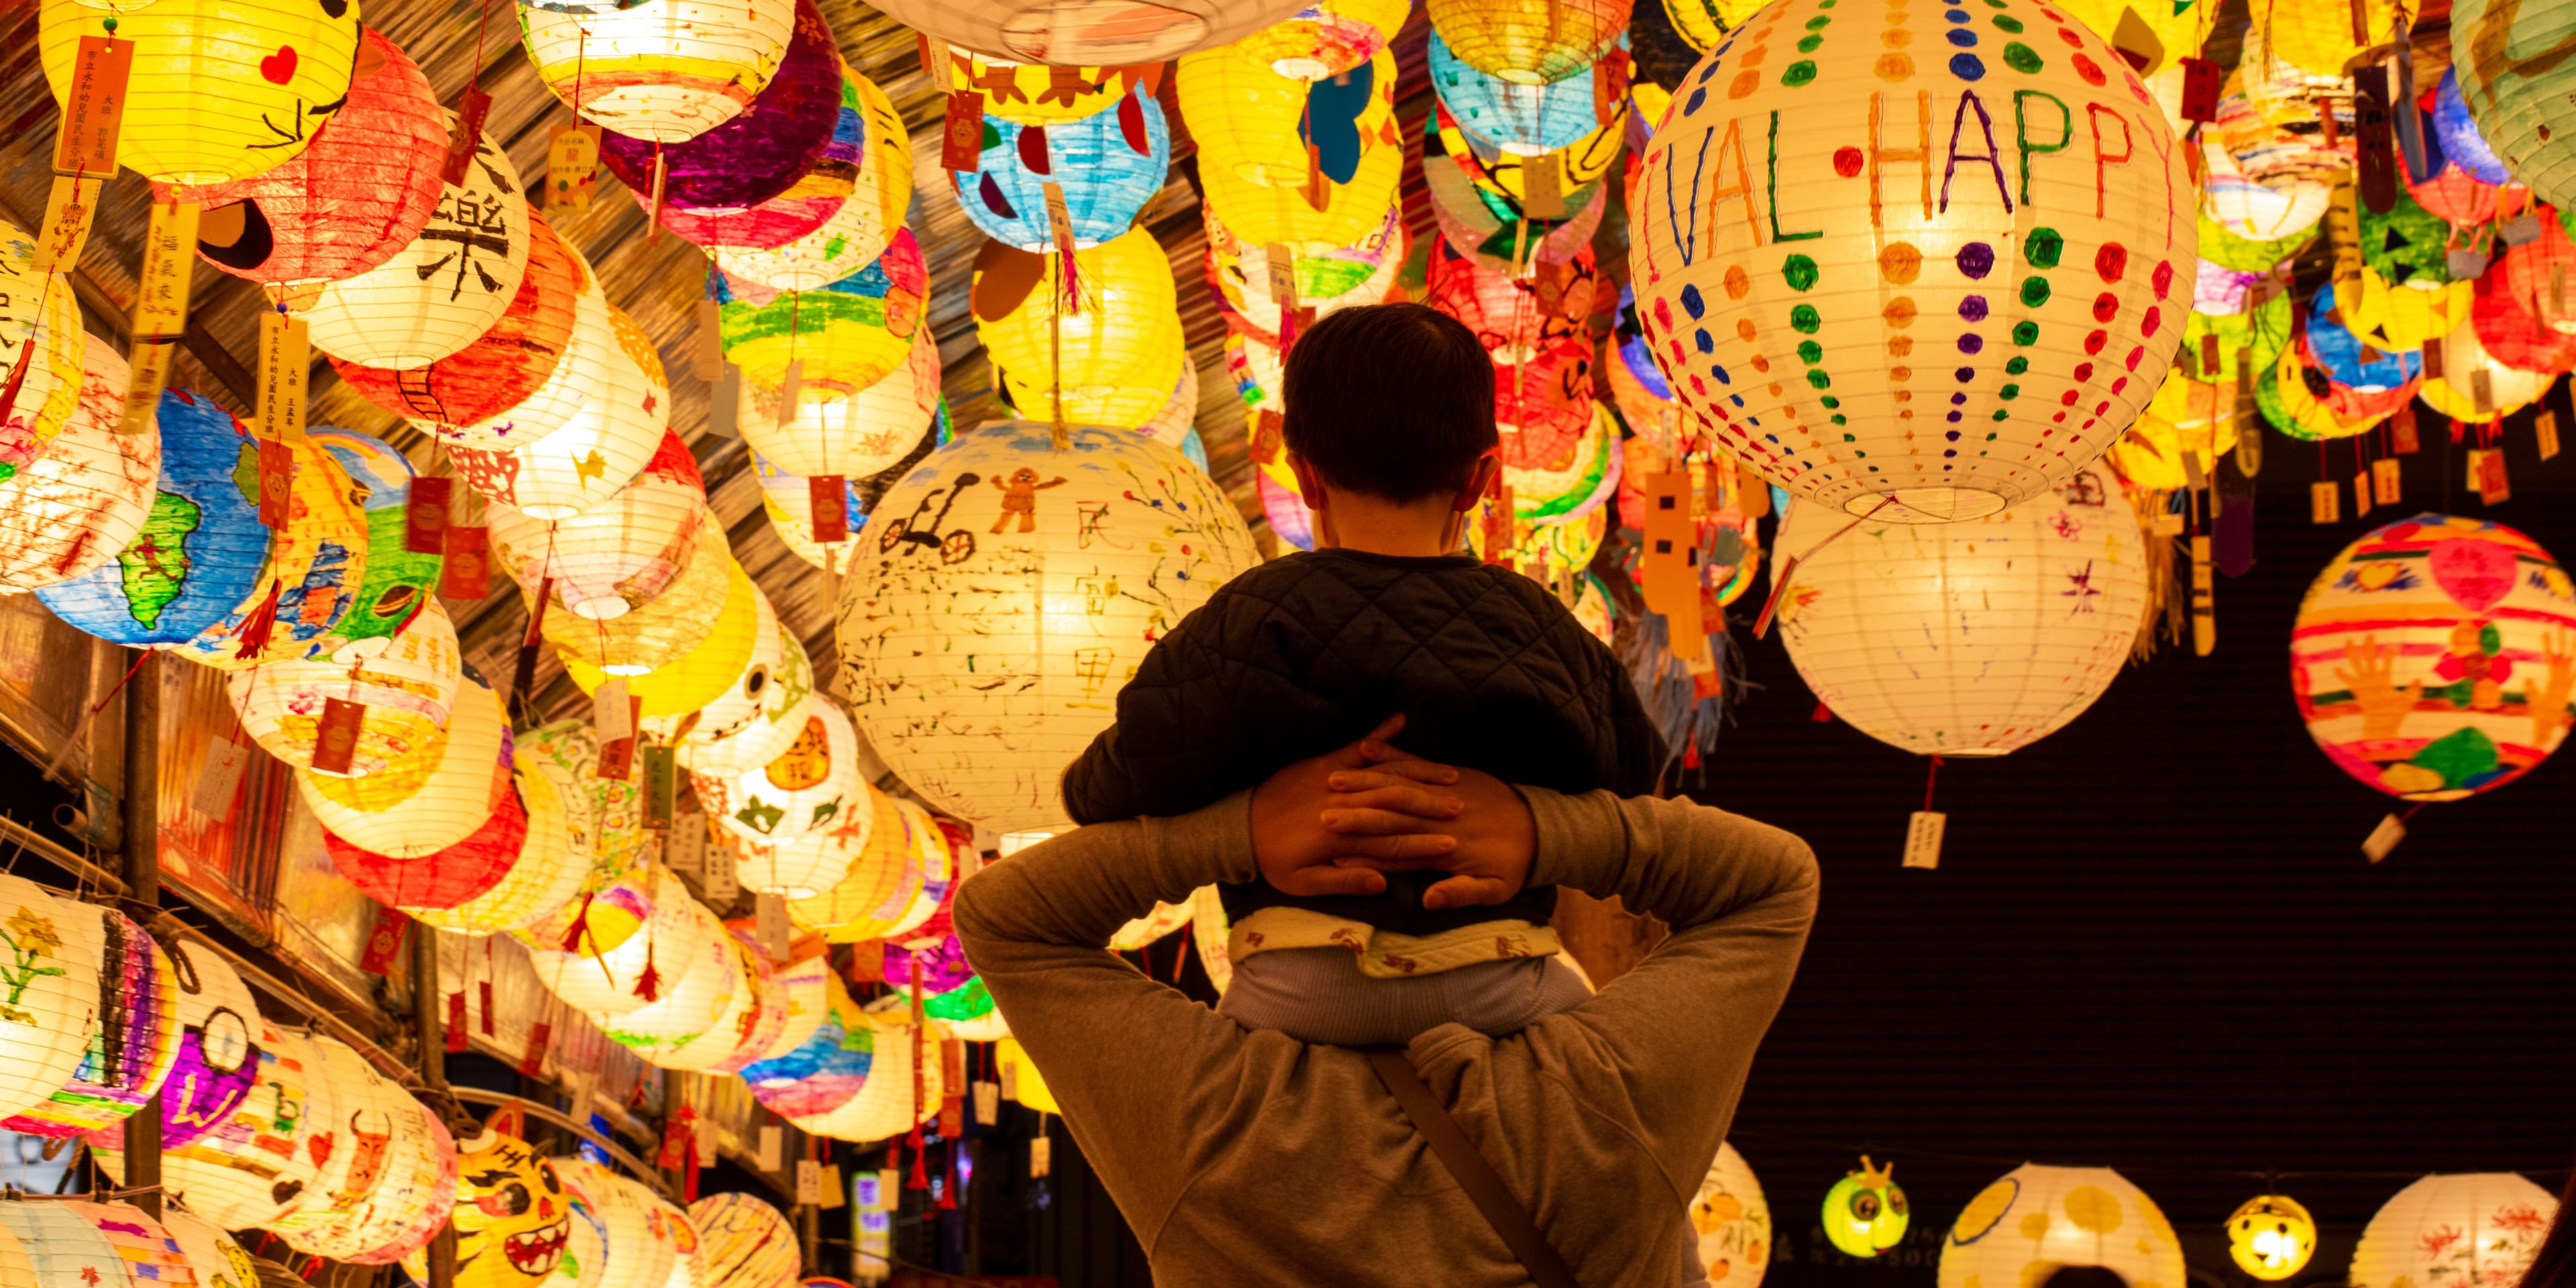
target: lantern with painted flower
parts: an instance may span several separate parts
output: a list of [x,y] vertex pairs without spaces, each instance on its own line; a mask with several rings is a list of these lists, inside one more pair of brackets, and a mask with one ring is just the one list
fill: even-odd
[[601,137],[600,159],[631,191],[650,201],[656,164],[661,167],[661,199],[667,206],[738,209],[769,201],[796,186],[821,157],[835,132],[842,86],[842,66],[830,27],[812,0],[796,0],[790,42],[774,74],[738,115],[684,142],[667,142],[611,131]]
[[9,990],[0,1010],[0,1115],[14,1116],[37,1108],[70,1081],[88,1049],[92,1018],[100,996],[101,922],[94,909],[54,897],[23,878],[0,872],[0,951],[0,982]]
[[[399,416],[436,422],[444,439],[472,445],[495,445],[544,431],[550,424],[521,433],[507,414],[545,388],[574,333],[578,300],[590,282],[587,267],[540,216],[529,212],[526,266],[507,308],[479,335],[437,360],[409,368],[373,367],[332,355],[333,365],[345,382],[372,403]],[[541,405],[548,413],[570,414],[559,397]]]
[[[1867,34],[1814,0],[1788,0],[1767,8],[1697,69],[1646,153],[1630,267],[1652,351],[1696,427],[1787,490],[1831,509],[1905,524],[1980,518],[2066,485],[2127,428],[2169,368],[2197,265],[2189,181],[2161,109],[2100,37],[2015,0],[1974,20],[1962,8],[1917,31],[1898,13],[1882,25],[1948,47],[1947,56],[1889,48],[1874,59],[1853,54]],[[1998,85],[2025,99],[2086,103],[2064,129],[2128,140],[2125,164],[2011,167],[1971,162],[1964,134],[1945,200],[1875,175],[1857,142],[1880,132],[1991,113]],[[1776,175],[1799,176],[1763,192],[1736,180],[1762,171],[1760,123],[1775,109],[1809,123],[1780,139]],[[1790,46],[1814,39],[1821,57]]]
[[2342,551],[2311,584],[2292,627],[2292,689],[2310,733],[2331,760],[2360,781],[2409,800],[2456,800],[2518,779],[2559,747],[2576,715],[2576,587],[2547,551],[2514,528],[2473,519],[2425,514],[2377,528]]
[[2171,1285],[2186,1282],[2183,1256],[2170,1223],[2151,1199],[2119,1173],[2107,1168],[2074,1168],[2027,1164],[1986,1187],[1966,1205],[1943,1244],[1938,1271],[1938,1288],[1963,1288],[1975,1282],[2012,1282],[2025,1266],[2092,1267],[2110,1271],[2126,1283]]
[[57,618],[83,631],[115,643],[164,647],[184,643],[222,620],[259,585],[269,557],[270,533],[259,521],[256,501],[238,468],[245,452],[257,453],[256,440],[227,410],[180,389],[164,392],[157,416],[161,453],[155,496],[137,534],[113,559],[80,576],[36,589],[36,595]]
[[522,5],[520,17],[525,47],[547,89],[586,120],[632,137],[671,145],[695,138],[741,114],[774,76],[787,52],[795,21],[794,0],[755,0],[747,4],[722,5],[699,0],[646,0],[641,4],[605,12],[569,13]]
[[707,521],[703,484],[694,456],[678,436],[666,430],[653,457],[636,477],[606,501],[570,516],[545,520],[496,503],[488,512],[493,553],[505,571],[524,587],[551,582],[557,606],[582,618],[615,618],[651,600],[683,571],[696,548],[701,525]]
[[1728,1142],[1723,1141],[1688,1210],[1688,1218],[1698,1238],[1696,1257],[1711,1283],[1722,1280],[1734,1288],[1758,1288],[1768,1269],[1774,1244],[1771,1214],[1757,1178],[1739,1152]]
[[59,432],[36,457],[0,479],[0,584],[28,590],[78,578],[114,558],[140,531],[155,499],[161,447],[158,430],[129,435],[117,432],[129,378],[127,361],[105,342],[85,334],[80,398]]
[[328,656],[278,660],[232,674],[227,688],[245,732],[276,758],[301,769],[312,766],[327,704],[333,701],[363,704],[345,777],[365,777],[442,741],[462,673],[455,631],[444,608],[433,596],[402,630],[387,640],[348,645]]
[[356,5],[290,4],[246,7],[215,0],[185,0],[132,7],[103,29],[100,8],[80,0],[44,0],[38,43],[43,69],[59,105],[72,90],[81,38],[109,34],[134,45],[116,148],[118,164],[158,183],[213,184],[261,173],[295,157],[338,112],[350,91],[361,38]]
[[1029,418],[1126,427],[1147,423],[1168,399],[1177,378],[1182,352],[1174,280],[1168,256],[1147,230],[1137,229],[1075,255],[1074,287],[1081,294],[1078,306],[1067,303],[1059,259],[989,242],[978,255],[972,286],[972,305],[979,333],[1015,407]]
[[[1214,484],[1175,452],[1131,432],[1075,426],[1059,452],[1048,426],[1020,421],[969,432],[932,454],[889,490],[862,536],[861,565],[843,584],[838,635],[853,714],[880,756],[945,810],[1003,828],[1060,822],[1054,780],[1109,718],[1108,699],[1147,646],[1255,558],[1241,519]],[[983,567],[1042,565],[1038,580],[1008,595],[977,590]],[[919,645],[963,629],[983,636],[971,676],[961,655]],[[993,675],[1020,677],[996,688]]]
[[95,1002],[84,1055],[72,1075],[45,1100],[0,1123],[5,1129],[50,1137],[66,1137],[116,1125],[157,1097],[180,1052],[177,975],[169,958],[139,924],[115,909],[57,900],[57,911],[85,919],[84,929],[98,946]]
[[1199,148],[1199,172],[1208,208],[1244,241],[1265,246],[1276,241],[1335,247],[1356,242],[1381,222],[1395,195],[1404,153],[1393,114],[1394,58],[1385,49],[1340,76],[1312,82],[1281,76],[1256,52],[1225,46],[1181,59],[1177,80],[1178,102]]
[[304,769],[296,774],[307,803],[326,829],[357,847],[400,859],[432,854],[467,837],[490,816],[492,797],[509,762],[510,736],[497,696],[468,668],[454,694],[444,740],[422,742],[408,754],[363,777],[345,777]]
[[748,282],[718,281],[722,343],[726,359],[741,368],[745,379],[762,386],[779,384],[791,362],[800,364],[801,381],[848,394],[874,383],[902,365],[922,324],[929,281],[918,245],[909,229],[899,230],[878,258],[850,276],[812,291],[777,291]]
[[1426,11],[1434,27],[1463,63],[1514,84],[1539,85],[1563,79],[1595,64],[1628,24],[1633,0],[1426,0]]
[[877,258],[903,226],[912,188],[912,164],[909,140],[900,115],[884,92],[868,79],[845,69],[844,113],[854,110],[864,123],[864,147],[853,169],[850,188],[814,227],[788,240],[773,242],[762,236],[735,241],[721,217],[706,221],[711,240],[703,242],[716,266],[727,274],[781,290],[814,290],[855,273]]
[[1141,208],[1162,188],[1170,157],[1170,133],[1159,101],[1140,84],[1119,98],[1114,108],[1071,121],[1044,126],[988,118],[977,168],[949,174],[959,206],[980,231],[994,239],[1025,251],[1055,249],[1047,190],[1051,185],[1063,200],[1076,248],[1098,245],[1127,232]]
[[2430,1174],[2405,1187],[2385,1203],[2364,1228],[2348,1274],[2356,1288],[2392,1288],[2399,1283],[2509,1285],[2522,1281],[2538,1252],[2559,1204],[2550,1193],[2517,1173]]
[[468,486],[535,519],[565,519],[609,503],[652,461],[666,433],[669,389],[657,350],[638,325],[620,310],[604,305],[606,327],[589,327],[559,365],[558,378],[578,363],[587,375],[586,393],[567,420],[538,439],[495,450],[448,444],[448,452]]

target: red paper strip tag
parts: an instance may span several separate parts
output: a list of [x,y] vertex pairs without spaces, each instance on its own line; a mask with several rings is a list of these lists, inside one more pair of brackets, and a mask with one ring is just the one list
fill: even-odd
[[545,1021],[539,1021],[532,1026],[527,1051],[517,1066],[517,1071],[525,1076],[537,1077],[542,1075],[546,1055],[550,1046],[551,1024]]
[[112,179],[118,171],[116,153],[134,54],[133,41],[104,36],[82,36],[79,43],[65,97],[54,163],[56,175],[101,179]]
[[884,983],[884,956],[882,940],[870,940],[854,945],[848,977],[851,983]]
[[489,548],[487,528],[476,526],[460,526],[446,529],[445,556],[439,593],[450,598],[477,600],[487,597],[489,590]]
[[492,984],[489,980],[477,981],[481,1031],[487,1036],[497,1036],[496,1022],[494,1011],[494,992]]
[[491,106],[491,97],[476,86],[469,86],[459,97],[448,150],[441,169],[441,180],[449,186],[463,185],[466,169],[478,146],[482,128]]
[[[2412,455],[2420,450],[2417,422],[2410,403],[2400,407],[2389,421],[2393,452],[2400,455]],[[2427,346],[2424,352],[2428,357],[2440,349],[2439,345]]]
[[2202,58],[2187,57],[2178,60],[2184,72],[2181,100],[2181,116],[2186,121],[2208,123],[2216,121],[2224,79],[2224,70],[2216,61]]
[[[964,1103],[962,1095],[944,1097],[938,1120],[940,1135],[953,1141],[962,1134],[964,1126]],[[943,1190],[943,1199],[947,1198],[947,1192]]]
[[847,539],[847,509],[844,490],[844,477],[839,475],[809,476],[808,481],[814,541],[823,544],[839,544]]
[[467,1030],[467,1000],[465,994],[458,992],[447,995],[447,1021],[445,1035],[445,1050],[450,1053],[461,1053],[469,1049],[469,1038]]
[[341,775],[349,773],[366,709],[364,703],[326,696],[322,714],[317,726],[315,747],[312,757],[312,768],[318,772]]
[[379,975],[388,975],[393,969],[411,919],[408,915],[393,907],[379,907],[374,927],[359,962],[362,970]]
[[412,481],[406,509],[405,552],[413,554],[444,555],[454,480],[448,477],[422,476]]
[[941,157],[943,167],[954,172],[970,172],[980,169],[984,123],[983,94],[974,91],[959,90],[949,93],[945,118]]
[[259,448],[259,522],[273,531],[284,527],[289,519],[294,463],[294,452],[286,443],[273,439],[262,439]]
[[1629,93],[1629,57],[1627,51],[1615,48],[1607,52],[1594,69],[1594,103],[1596,124],[1606,125],[1616,117]]

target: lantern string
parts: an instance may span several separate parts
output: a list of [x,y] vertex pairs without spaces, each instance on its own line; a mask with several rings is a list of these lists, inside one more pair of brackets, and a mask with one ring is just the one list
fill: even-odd
[[1936,754],[1930,758],[1927,776],[1923,812],[1929,813],[1933,811],[1934,793],[1938,770],[1943,765],[1943,758]]
[[119,694],[153,650],[140,648],[134,661],[116,684],[109,692],[90,708],[89,715],[94,718]]

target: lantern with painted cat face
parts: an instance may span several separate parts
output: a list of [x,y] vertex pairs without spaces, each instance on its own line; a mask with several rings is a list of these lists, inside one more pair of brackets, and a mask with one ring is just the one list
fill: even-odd
[[571,1234],[567,1195],[554,1169],[523,1140],[489,1129],[462,1149],[457,1176],[458,1198],[452,1218],[457,1234],[457,1288],[537,1288],[555,1273]]

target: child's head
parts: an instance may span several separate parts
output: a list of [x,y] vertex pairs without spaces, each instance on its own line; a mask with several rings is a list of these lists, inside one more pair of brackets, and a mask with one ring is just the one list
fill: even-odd
[[1469,503],[1499,442],[1494,414],[1494,365],[1474,333],[1455,319],[1422,305],[1406,303],[1347,308],[1327,315],[1296,337],[1284,370],[1285,446],[1322,487],[1306,486],[1307,502],[1320,511],[1336,508],[1319,492],[1329,492],[1347,514],[1361,507],[1384,512],[1420,510],[1440,522]]

